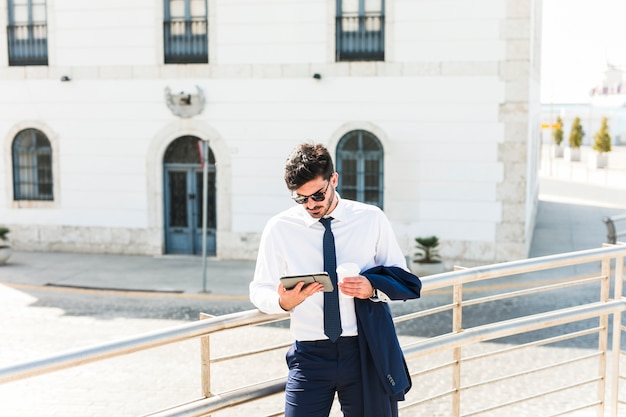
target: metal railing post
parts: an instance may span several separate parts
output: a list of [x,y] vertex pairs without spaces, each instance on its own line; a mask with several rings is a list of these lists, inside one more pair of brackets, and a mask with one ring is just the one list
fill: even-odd
[[[211,392],[211,372],[210,368],[211,364],[210,345],[210,335],[208,334],[205,336],[200,337],[201,359],[201,378],[202,392],[204,397],[208,398],[214,395]],[[200,320],[213,318],[214,316],[204,313],[200,313]]]
[[[601,353],[599,357],[598,374],[600,378],[598,382],[598,396],[597,417],[603,417],[606,402],[605,398],[606,392],[607,368],[608,342],[608,333],[609,315],[605,313],[600,316],[599,323],[600,328],[599,335],[598,348]],[[602,258],[601,267],[601,274],[602,276],[600,298],[600,302],[608,302],[610,295],[610,274],[611,258],[606,256]]]
[[614,244],[616,243],[616,231],[614,222],[611,217],[603,217],[603,219],[602,219],[605,224],[607,228],[607,243]]
[[[453,358],[454,364],[452,368],[452,383],[454,391],[452,395],[452,417],[460,417],[461,393],[461,373],[462,351],[462,347],[457,347],[453,349]],[[453,287],[453,317],[452,330],[455,334],[463,331],[462,324],[463,292],[463,288],[462,284],[455,284]],[[466,268],[455,266],[453,270],[461,270]]]
[[[612,359],[611,392],[612,396],[610,405],[611,417],[618,417],[619,391],[620,369],[621,345],[622,312],[614,314],[613,319]],[[614,292],[614,300],[623,298],[624,261],[625,257],[621,256],[615,259]]]
[[626,230],[623,229],[619,231],[617,229],[616,222],[621,222],[626,221],[626,214],[619,214],[621,215],[606,216],[601,219],[606,224],[607,230],[607,243],[612,244],[617,244],[618,238],[626,236]]

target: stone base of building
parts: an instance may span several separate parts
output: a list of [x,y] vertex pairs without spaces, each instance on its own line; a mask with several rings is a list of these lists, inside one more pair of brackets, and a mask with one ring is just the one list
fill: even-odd
[[162,234],[160,230],[119,228],[41,225],[11,225],[11,243],[14,250],[64,252],[141,255],[162,255]]
[[[111,254],[134,255],[157,256],[166,254],[162,229],[115,228],[80,226],[26,225],[10,225],[11,233],[11,244],[14,250]],[[218,231],[217,238],[217,258],[225,259],[255,260],[260,238],[260,234],[254,233],[244,233],[222,232]]]
[[[81,226],[11,225],[11,243],[13,250],[112,254],[157,256],[166,254],[162,229],[112,228]],[[452,270],[454,266],[471,267],[526,258],[528,249],[524,243],[508,243],[461,241],[452,242],[443,240],[439,250],[447,270]],[[225,231],[217,232],[217,259],[228,259],[255,260],[259,244],[260,233],[237,233]]]

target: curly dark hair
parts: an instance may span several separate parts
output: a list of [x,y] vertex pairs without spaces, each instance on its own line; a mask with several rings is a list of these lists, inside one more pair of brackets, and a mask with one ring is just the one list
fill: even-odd
[[295,147],[287,159],[285,167],[285,181],[289,190],[293,191],[299,188],[306,183],[320,176],[328,180],[334,172],[334,167],[332,159],[329,152],[325,146],[318,144],[303,143]]

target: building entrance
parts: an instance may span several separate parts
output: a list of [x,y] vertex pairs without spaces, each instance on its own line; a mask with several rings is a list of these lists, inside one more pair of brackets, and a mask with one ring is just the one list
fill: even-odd
[[[177,139],[170,144],[165,153],[164,160],[164,180],[165,252],[169,254],[202,254],[202,222],[203,180],[201,160],[199,151],[201,140],[191,136],[186,136]],[[215,161],[213,153],[209,148],[209,156],[207,212],[207,234],[206,239],[207,255],[216,255],[216,228]]]

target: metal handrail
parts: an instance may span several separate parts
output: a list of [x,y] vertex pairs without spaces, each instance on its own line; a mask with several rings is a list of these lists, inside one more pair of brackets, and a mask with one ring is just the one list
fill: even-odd
[[[619,300],[607,303],[594,303],[579,311],[577,307],[560,310],[553,312],[534,315],[499,323],[495,325],[486,325],[472,328],[460,333],[452,333],[415,343],[403,346],[403,350],[407,359],[425,356],[435,351],[448,350],[480,341],[485,341],[534,330],[599,316],[608,312],[614,313],[626,311],[626,300]],[[182,405],[173,409],[149,415],[151,417],[192,417],[201,416],[237,404],[242,396],[253,398],[248,388],[232,392]],[[255,399],[278,393],[283,390],[287,378],[281,378],[272,383],[255,386],[256,392]],[[436,395],[438,398],[448,393]],[[591,356],[598,356],[597,352]]]
[[581,264],[602,260],[607,257],[615,257],[626,256],[626,245],[599,248],[566,253],[533,258],[470,268],[433,275],[423,280],[423,292],[452,286],[456,284],[465,284],[478,281],[504,277],[513,275]]
[[[613,316],[613,331],[616,335],[623,330],[620,314],[626,310],[626,299],[621,298],[626,252],[626,244],[601,248],[466,269],[430,276],[423,279],[423,292],[446,287],[454,287],[455,301],[451,306],[455,314],[454,321],[460,323],[460,314],[463,306],[461,286],[468,283],[513,275],[598,261],[602,261],[600,301],[592,303],[464,329],[455,324],[451,333],[408,344],[403,346],[407,359],[424,356],[438,351],[451,350],[455,352],[455,360],[447,365],[458,368],[461,360],[460,349],[464,346],[517,334],[592,318],[600,317],[600,327],[576,334],[587,334],[592,331],[599,332],[599,366],[600,378],[598,390],[599,402],[589,403],[585,408],[594,406],[603,407],[604,385],[606,381],[606,358],[608,350],[608,317]],[[246,326],[270,323],[286,319],[288,314],[266,315],[254,309],[181,325],[170,328],[95,346],[79,349],[0,369],[0,383],[9,382],[131,353],[199,337],[206,337],[214,332]],[[203,399],[152,414],[154,416],[198,416],[227,407],[278,393],[284,389],[285,378],[281,378],[218,394],[210,393]],[[616,417],[620,374],[616,375],[611,382],[614,401],[611,405],[611,411]],[[455,383],[456,388],[444,393],[440,393],[431,398],[440,398],[452,395],[458,403],[461,389],[457,376]],[[612,259],[615,262],[615,300],[608,299]],[[613,337],[614,360],[620,353],[620,337]],[[460,415],[457,405],[453,415]]]
[[213,412],[252,400],[275,394],[284,391],[287,377],[285,377],[275,379],[241,388],[216,395],[208,398],[202,399],[178,406],[174,408],[145,415],[144,417],[199,417],[207,415],[208,412]]
[[181,63],[208,63],[208,23],[206,19],[202,18],[193,18],[189,20],[179,19],[164,20],[163,25],[164,47],[164,59],[166,64]]
[[622,215],[607,216],[603,217],[603,221],[606,225],[608,234],[607,235],[607,243],[612,244],[616,244],[617,238],[622,236],[626,236],[626,229],[618,232],[616,229],[615,223],[621,221],[626,221],[626,214],[620,214]]
[[615,314],[626,310],[626,300],[619,299],[614,301],[593,303],[519,318],[470,328],[458,333],[450,333],[434,337],[410,344],[403,347],[407,359],[414,356],[423,356],[436,351],[447,350],[477,342],[482,342],[507,336],[555,326],[608,314]]
[[603,328],[599,327],[578,331],[571,333],[531,342],[519,345],[517,345],[485,354],[485,353],[467,357],[462,360],[467,363],[471,361],[483,359],[487,357],[508,353],[517,350],[526,349],[524,348],[543,346],[559,342],[593,334],[596,334]]
[[352,16],[344,15],[336,17],[336,59],[339,61],[380,61],[384,60],[385,48],[385,18],[384,14],[373,14],[364,16]]
[[43,22],[41,23],[11,24],[7,26],[8,53],[10,66],[39,65],[48,65],[48,46],[47,23]]
[[257,324],[264,324],[286,319],[289,315],[268,315],[255,310],[249,310],[225,315],[176,326],[167,329],[150,332],[137,336],[84,348],[73,350],[32,361],[25,362],[0,369],[0,383],[15,381],[37,375],[41,375],[58,370],[65,369],[101,360],[115,357],[195,338],[223,330]]

